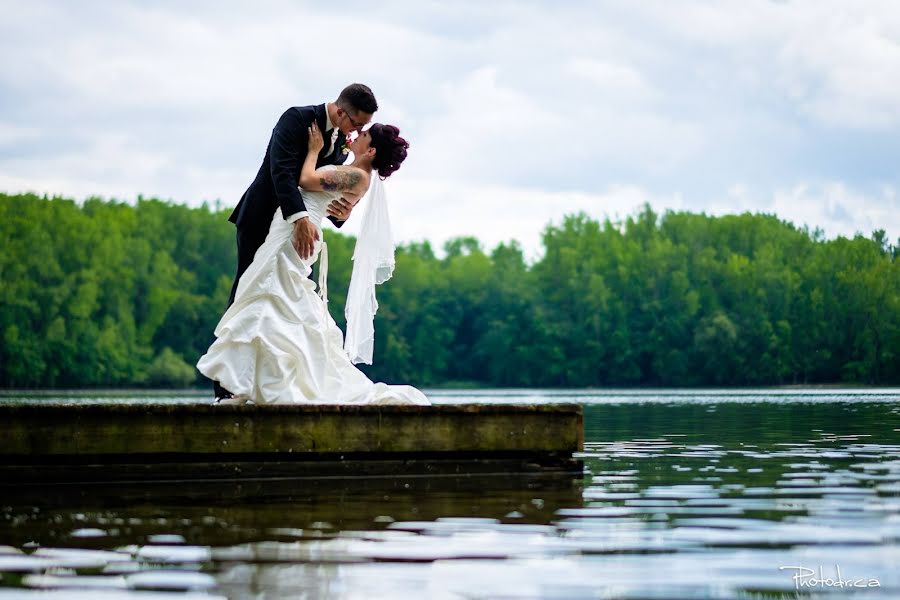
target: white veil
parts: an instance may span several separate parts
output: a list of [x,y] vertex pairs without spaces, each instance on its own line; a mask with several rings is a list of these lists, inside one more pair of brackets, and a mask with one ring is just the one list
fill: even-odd
[[378,307],[374,287],[391,278],[395,266],[394,247],[386,198],[383,184],[375,169],[371,175],[372,180],[366,196],[366,205],[361,230],[356,242],[353,258],[353,268],[345,308],[347,327],[344,348],[353,363],[372,364],[374,340],[374,316]]

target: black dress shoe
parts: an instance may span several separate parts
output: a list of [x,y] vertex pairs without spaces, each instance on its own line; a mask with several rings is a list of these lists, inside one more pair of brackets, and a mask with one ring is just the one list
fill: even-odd
[[219,400],[231,398],[233,397],[233,393],[232,393],[223,387],[221,385],[218,381],[213,381],[214,396],[215,396],[217,403]]

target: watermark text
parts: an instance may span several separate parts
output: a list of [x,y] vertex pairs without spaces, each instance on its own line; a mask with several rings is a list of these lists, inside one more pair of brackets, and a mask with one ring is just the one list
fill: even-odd
[[819,565],[818,570],[801,566],[780,566],[778,570],[792,570],[796,572],[792,577],[797,590],[808,588],[827,587],[850,588],[859,588],[880,587],[879,579],[872,578],[843,578],[839,565],[835,565],[834,577],[826,576],[823,567]]

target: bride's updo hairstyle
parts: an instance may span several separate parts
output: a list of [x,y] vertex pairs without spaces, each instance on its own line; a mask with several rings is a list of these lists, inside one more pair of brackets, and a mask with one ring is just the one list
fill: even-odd
[[399,129],[392,125],[376,123],[368,130],[371,137],[370,146],[376,149],[376,154],[371,166],[377,170],[381,178],[385,179],[398,169],[407,156],[408,142],[403,138],[399,136]]

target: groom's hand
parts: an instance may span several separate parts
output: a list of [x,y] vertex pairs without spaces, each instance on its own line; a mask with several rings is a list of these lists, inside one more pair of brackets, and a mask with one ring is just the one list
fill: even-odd
[[327,213],[339,220],[345,221],[349,218],[351,211],[352,213],[353,206],[349,201],[341,197],[341,198],[334,200],[327,205]]
[[309,258],[313,254],[315,242],[319,239],[319,234],[317,229],[311,222],[309,218],[301,218],[293,223],[293,228],[292,243],[299,256],[304,260]]

